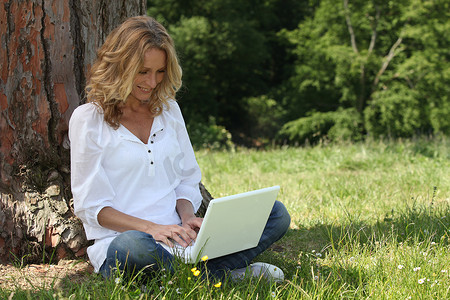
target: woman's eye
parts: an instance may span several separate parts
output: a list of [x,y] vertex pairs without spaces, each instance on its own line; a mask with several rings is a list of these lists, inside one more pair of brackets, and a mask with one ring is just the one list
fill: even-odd
[[157,72],[161,73],[165,73],[165,70],[160,70]]
[[140,71],[139,74],[145,75],[146,73],[147,75],[147,71]]

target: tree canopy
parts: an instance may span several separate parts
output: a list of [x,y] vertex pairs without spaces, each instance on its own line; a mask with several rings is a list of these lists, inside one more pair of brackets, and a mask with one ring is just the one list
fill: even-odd
[[[164,23],[176,42],[184,72],[184,87],[178,96],[190,131],[200,134],[206,130],[218,133],[219,138],[227,140],[220,132],[225,128],[230,131],[235,141],[256,144],[276,140],[283,142],[303,142],[322,138],[359,140],[368,135],[375,136],[407,137],[423,133],[428,134],[450,134],[449,65],[449,2],[444,0],[407,0],[391,1],[335,0],[285,1],[278,0],[256,1],[218,0],[208,1],[148,0],[148,13]],[[215,138],[203,136],[197,140],[202,141]]]

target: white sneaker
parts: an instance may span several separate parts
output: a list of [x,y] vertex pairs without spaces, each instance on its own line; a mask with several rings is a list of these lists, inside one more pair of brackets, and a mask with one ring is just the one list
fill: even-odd
[[258,277],[264,276],[263,277],[270,281],[278,282],[282,282],[284,279],[284,272],[277,266],[266,263],[261,262],[257,262],[249,265],[248,267],[234,270],[230,271],[230,275],[232,279],[242,279],[247,276]]

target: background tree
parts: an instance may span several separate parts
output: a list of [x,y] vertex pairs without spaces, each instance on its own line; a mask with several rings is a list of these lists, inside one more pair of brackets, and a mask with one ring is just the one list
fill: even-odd
[[[256,1],[220,0],[181,1],[177,0],[148,0],[149,15],[153,16],[166,25],[173,36],[179,52],[184,74],[184,88],[178,95],[191,133],[212,132],[220,133],[220,128],[215,127],[216,122],[232,132],[236,142],[247,142],[246,137],[259,131],[263,124],[270,125],[266,121],[258,119],[273,105],[272,87],[284,81],[286,72],[292,61],[291,56],[287,54],[287,43],[284,37],[277,36],[277,32],[283,28],[291,30],[312,10],[309,1],[283,0]],[[199,140],[208,138],[208,136],[203,136]]]
[[[1,0],[0,5],[0,34],[2,46],[0,50],[0,131],[0,260],[10,259],[11,255],[28,260],[47,259],[46,255],[62,257],[72,253],[82,255],[86,245],[83,229],[71,210],[69,144],[67,137],[68,121],[74,109],[83,102],[86,72],[96,55],[96,50],[111,30],[129,16],[145,14],[145,0],[88,1],[84,0],[54,0],[50,1],[22,0]],[[44,251],[47,246],[54,250],[48,254]]]
[[407,137],[418,134],[448,134],[449,93],[448,54],[449,3],[444,0],[431,1],[407,0],[392,1],[332,0],[289,1],[273,0],[266,1],[208,0],[148,0],[149,14],[166,24],[173,36],[178,47],[184,72],[185,88],[179,93],[180,103],[185,112],[188,126],[194,140],[201,146],[228,143],[227,130],[231,131],[234,142],[250,145],[267,144],[278,135],[279,142],[299,142],[319,140],[323,138],[361,140],[368,135],[377,136]]
[[347,138],[358,141],[367,133],[373,136],[410,137],[419,133],[449,134],[448,120],[442,116],[449,113],[449,44],[448,29],[450,25],[448,1],[427,1],[405,0],[396,2],[347,0],[341,2],[322,0],[313,17],[302,22],[296,30],[282,32],[295,46],[293,53],[296,57],[295,70],[283,88],[282,104],[293,109],[286,116],[295,120],[287,123],[281,131],[282,136],[291,141],[301,142],[327,137],[333,139]]

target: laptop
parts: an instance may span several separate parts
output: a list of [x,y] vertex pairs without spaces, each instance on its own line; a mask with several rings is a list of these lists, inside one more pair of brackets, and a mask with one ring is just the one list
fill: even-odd
[[197,263],[203,256],[207,255],[208,259],[212,259],[251,248],[256,247],[260,239],[279,191],[279,185],[261,189],[219,198],[211,200],[203,220],[202,225],[198,233],[196,241],[191,245],[185,248],[178,244],[173,247],[160,243],[168,252],[183,259],[187,263]]

